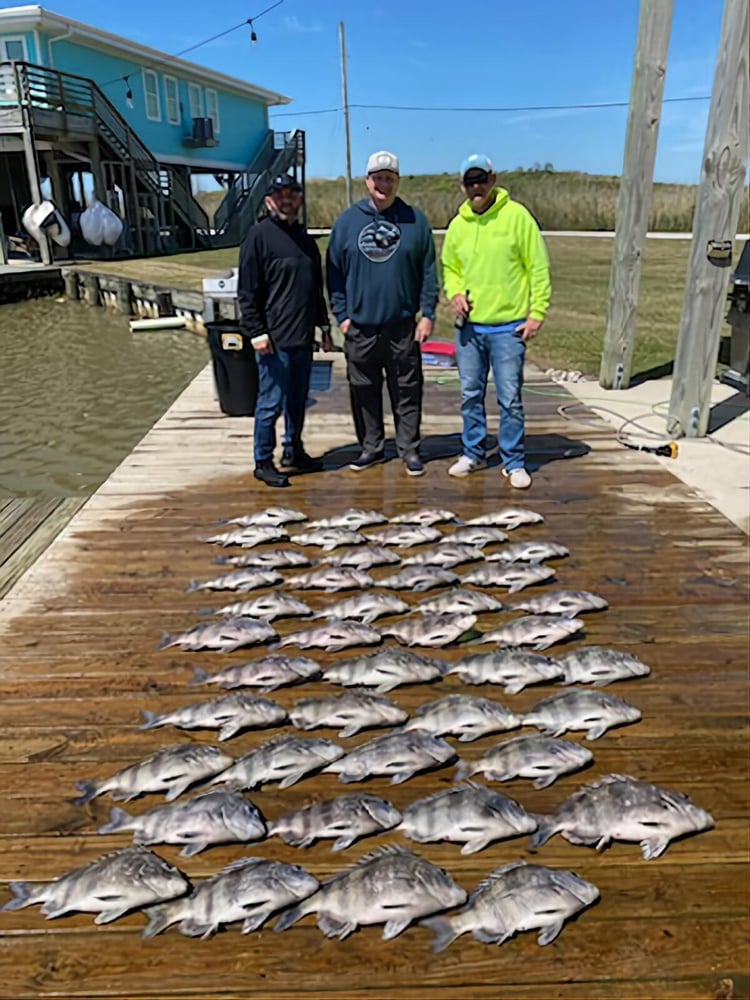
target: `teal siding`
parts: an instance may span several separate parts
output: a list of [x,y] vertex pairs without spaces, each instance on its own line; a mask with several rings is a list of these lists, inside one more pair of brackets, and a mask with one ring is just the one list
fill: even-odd
[[23,38],[25,42],[29,62],[40,62],[40,56],[37,50],[36,42],[34,32],[30,31],[0,31],[0,40],[9,39],[18,39]]
[[[93,80],[157,158],[165,157],[176,158],[187,164],[198,161],[232,165],[240,170],[249,163],[268,130],[267,106],[251,97],[209,86],[199,79],[193,79],[165,64],[150,66],[134,63],[130,58],[85,46],[74,39],[62,39],[52,47],[53,68]],[[219,145],[212,148],[190,148],[183,145],[183,137],[192,133],[188,94],[189,81],[200,86],[203,97],[204,116],[207,116],[205,92],[207,88],[217,91],[220,123]],[[157,75],[161,121],[150,120],[147,116],[143,74],[142,69],[152,68]],[[164,74],[178,79],[181,124],[168,124]],[[134,108],[128,108],[126,97],[128,85],[132,91]],[[129,79],[127,85],[122,78],[127,75]]]

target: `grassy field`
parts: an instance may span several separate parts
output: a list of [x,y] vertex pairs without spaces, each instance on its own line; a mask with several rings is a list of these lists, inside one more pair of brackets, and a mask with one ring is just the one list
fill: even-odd
[[[544,369],[550,368],[577,369],[589,374],[598,374],[603,336],[606,326],[608,288],[613,242],[610,238],[550,237],[547,241],[552,264],[553,286],[553,304],[542,334],[534,341],[529,353],[530,359]],[[673,360],[682,307],[690,245],[688,240],[648,240],[644,253],[633,372],[639,373]],[[203,277],[237,265],[237,249],[225,249],[143,260],[103,262],[91,265],[91,270],[108,272],[170,286],[200,290]],[[446,304],[441,302],[438,313],[436,339],[452,339],[453,333],[450,313]],[[319,245],[324,254],[326,239],[321,238]],[[443,238],[437,236],[438,252]]]

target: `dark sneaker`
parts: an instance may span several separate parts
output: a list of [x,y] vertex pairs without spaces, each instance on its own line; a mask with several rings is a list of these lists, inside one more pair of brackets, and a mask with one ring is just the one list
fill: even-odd
[[360,455],[354,462],[350,463],[349,468],[354,471],[361,471],[377,464],[384,462],[385,456],[383,451],[377,452],[373,452],[363,451]]
[[403,460],[406,467],[407,474],[411,476],[422,476],[425,472],[425,467],[418,453],[414,452],[410,452],[405,455]]
[[283,468],[296,470],[302,472],[310,472],[321,471],[324,466],[323,460],[319,458],[314,458],[306,453],[304,449],[296,451],[287,450],[285,449],[282,456],[281,465]]
[[273,462],[270,461],[259,464],[254,471],[254,477],[263,482],[270,487],[282,488],[290,486],[289,479],[274,466]]

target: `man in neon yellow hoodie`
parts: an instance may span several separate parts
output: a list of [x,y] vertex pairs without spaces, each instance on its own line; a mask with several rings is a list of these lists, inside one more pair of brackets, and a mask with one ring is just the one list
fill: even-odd
[[532,484],[527,470],[524,441],[525,429],[522,392],[526,343],[540,331],[552,297],[547,250],[535,219],[525,207],[511,199],[507,190],[495,185],[496,175],[489,156],[474,153],[461,164],[461,176],[466,198],[447,230],[442,255],[444,289],[456,316],[456,354],[461,383],[462,455],[448,470],[450,475],[464,477],[485,466],[485,443],[487,432],[485,397],[490,366],[493,372],[500,411],[499,449],[505,475],[514,488],[525,489]]

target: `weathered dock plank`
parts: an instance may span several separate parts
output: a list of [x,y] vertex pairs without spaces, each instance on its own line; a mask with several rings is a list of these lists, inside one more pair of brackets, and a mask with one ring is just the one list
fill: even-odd
[[56,497],[52,498],[10,498],[4,501],[0,509],[0,599],[8,592],[82,506],[85,502],[86,497]]

